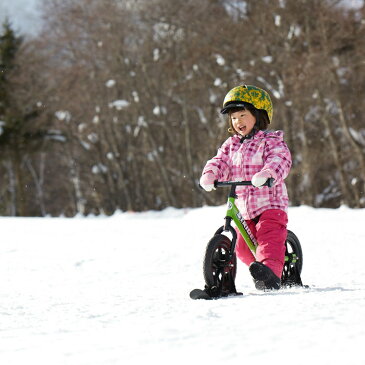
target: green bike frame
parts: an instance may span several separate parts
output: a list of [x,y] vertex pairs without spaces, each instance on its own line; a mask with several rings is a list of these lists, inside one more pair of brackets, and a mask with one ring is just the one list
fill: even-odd
[[235,224],[242,236],[247,245],[255,257],[256,252],[257,244],[256,240],[235,204],[235,197],[228,197],[227,206],[226,219],[229,218],[233,220]]

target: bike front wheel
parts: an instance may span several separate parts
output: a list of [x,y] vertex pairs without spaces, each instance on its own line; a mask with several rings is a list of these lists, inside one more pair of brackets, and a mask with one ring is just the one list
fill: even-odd
[[221,288],[226,281],[227,283],[227,277],[231,276],[233,280],[235,279],[237,270],[237,260],[235,252],[230,260],[231,240],[227,236],[220,234],[216,234],[208,243],[206,249],[203,265],[203,272],[206,285],[210,288],[213,287]]

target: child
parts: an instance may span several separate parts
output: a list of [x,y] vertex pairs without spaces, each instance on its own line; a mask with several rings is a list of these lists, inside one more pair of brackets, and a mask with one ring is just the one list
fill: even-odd
[[[280,280],[284,264],[288,204],[288,197],[284,180],[288,175],[291,165],[291,154],[283,139],[283,131],[268,131],[267,128],[271,121],[273,112],[272,103],[269,95],[266,91],[254,86],[242,85],[236,87],[229,91],[224,100],[221,114],[228,114],[230,127],[228,131],[233,135],[225,141],[218,151],[217,155],[206,163],[199,184],[207,191],[214,189],[214,180],[230,181],[251,180],[253,186],[237,186],[237,206],[253,234],[257,238],[258,245],[255,258],[245,243],[237,228],[236,254],[239,259],[249,266],[249,270],[253,278],[256,288],[263,290],[280,288]],[[274,185],[270,188],[263,185],[269,177],[275,178]]]

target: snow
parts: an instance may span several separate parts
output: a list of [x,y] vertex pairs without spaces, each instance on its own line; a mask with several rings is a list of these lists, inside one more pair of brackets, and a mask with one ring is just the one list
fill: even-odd
[[295,35],[295,37],[299,37],[301,33],[301,27],[298,25],[292,24],[290,27],[290,29],[287,37],[289,40],[293,38]]
[[157,62],[159,60],[160,56],[160,52],[158,48],[155,48],[153,51],[153,61]]
[[137,91],[132,91],[132,95],[135,103],[138,103],[139,101],[139,96]]
[[105,85],[107,88],[111,88],[115,86],[116,85],[116,81],[112,79],[109,79],[105,84]]
[[215,55],[217,64],[221,66],[224,66],[226,62],[225,61],[225,60],[221,55],[217,54]]
[[[359,131],[357,131],[351,127],[349,127],[349,131],[352,137],[357,143],[363,145],[361,146],[365,146],[365,130],[363,129],[362,129]],[[1,123],[0,125],[1,127]]]
[[222,85],[222,80],[220,78],[216,78],[214,81],[214,86],[218,86],[217,87]]
[[269,55],[267,56],[265,56],[261,58],[263,62],[268,63],[272,63],[273,59],[273,57]]
[[274,22],[277,27],[279,27],[281,24],[281,16],[279,15],[274,15]]
[[365,244],[364,210],[356,210],[343,207],[334,210],[305,207],[292,207],[289,211],[289,227],[300,238],[304,253],[303,280],[311,289],[292,289],[268,293],[256,292],[245,264],[239,263],[236,284],[244,296],[213,301],[192,301],[189,297],[189,290],[203,286],[202,261],[205,245],[224,217],[225,206],[192,209],[166,209],[161,212],[129,213],[116,213],[112,217],[64,218],[1,218],[2,238],[0,249],[0,324],[0,360],[7,365],[31,363],[57,365],[167,363],[179,364],[205,362],[240,364],[249,362],[279,364],[290,358],[296,365],[312,363],[323,364],[363,363],[363,345],[365,338],[365,273],[364,266]]
[[115,107],[117,110],[121,110],[127,108],[129,106],[129,102],[125,100],[116,100],[110,103],[109,102],[109,107],[111,108]]
[[95,144],[96,143],[99,141],[99,138],[97,134],[95,133],[90,133],[87,137],[89,141]]
[[152,111],[154,115],[158,116],[159,114],[160,116],[160,107],[159,106],[155,106],[153,109],[153,111]]
[[56,118],[60,121],[64,121],[68,123],[71,119],[71,113],[69,111],[65,111],[61,110],[60,111],[56,111],[55,114]]
[[93,165],[91,170],[93,174],[106,173],[108,170],[107,166],[103,165],[105,164],[100,163],[96,165]]

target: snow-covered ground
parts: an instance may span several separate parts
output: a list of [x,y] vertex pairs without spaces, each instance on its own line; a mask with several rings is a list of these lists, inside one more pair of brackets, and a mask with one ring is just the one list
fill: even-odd
[[196,287],[203,287],[202,260],[206,243],[223,220],[225,206],[185,210],[167,209],[161,212],[131,213],[120,213],[108,218],[1,218],[0,273],[0,364],[95,365],[151,363],[182,364],[213,360],[217,363],[244,364],[310,364],[365,364],[364,346],[365,340],[365,210],[354,210],[344,207],[334,210],[303,207],[289,208],[290,228],[300,237],[304,253],[303,282],[310,285],[311,289],[293,289],[271,293],[263,293],[255,290],[247,269],[243,264],[239,264],[236,285],[244,296],[212,301],[194,301],[189,298],[189,291]]

